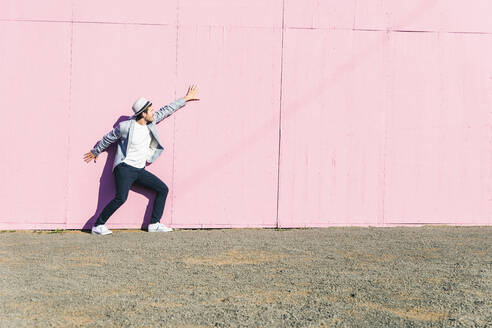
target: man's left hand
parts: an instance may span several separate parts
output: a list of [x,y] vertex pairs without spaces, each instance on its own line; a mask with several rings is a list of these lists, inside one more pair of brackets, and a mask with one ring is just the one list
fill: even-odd
[[187,101],[196,101],[201,99],[197,98],[198,88],[195,86],[197,85],[191,85],[188,89],[187,93],[184,98],[186,102]]

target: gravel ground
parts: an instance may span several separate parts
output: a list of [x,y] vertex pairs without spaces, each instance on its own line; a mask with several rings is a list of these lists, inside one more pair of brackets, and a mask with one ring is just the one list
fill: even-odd
[[169,233],[149,233],[138,230],[114,230],[112,236],[96,236],[80,231],[0,231],[0,327],[61,327],[65,326],[104,327],[134,326],[193,327],[492,327],[492,227],[433,227],[369,228],[343,227],[312,229],[235,229],[179,230]]

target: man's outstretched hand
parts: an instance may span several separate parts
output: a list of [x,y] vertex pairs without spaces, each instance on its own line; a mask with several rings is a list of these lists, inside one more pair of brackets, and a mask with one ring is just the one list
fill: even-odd
[[94,164],[95,162],[96,164],[97,156],[96,156],[91,152],[87,152],[89,153],[84,154],[84,161],[88,163],[89,162],[92,160],[94,160]]
[[187,93],[184,98],[186,102],[187,101],[195,101],[200,99],[198,97],[197,99],[198,88],[195,86],[197,85],[191,85],[188,89]]

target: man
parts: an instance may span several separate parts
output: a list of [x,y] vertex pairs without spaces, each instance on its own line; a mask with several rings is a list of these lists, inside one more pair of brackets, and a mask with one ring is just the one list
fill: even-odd
[[151,222],[148,227],[148,232],[168,232],[174,230],[160,223],[169,189],[158,177],[144,169],[146,162],[152,163],[158,158],[164,149],[159,138],[156,127],[158,123],[185,105],[187,101],[199,100],[197,96],[198,89],[194,84],[188,88],[187,94],[181,98],[155,112],[150,101],[144,98],[139,98],[134,104],[132,108],[135,114],[131,119],[120,122],[117,127],[106,134],[91,151],[84,155],[84,159],[87,163],[92,160],[96,161],[98,155],[113,143],[118,141],[117,151],[113,165],[113,172],[116,188],[116,195],[105,207],[92,228],[92,234],[99,235],[108,235],[113,233],[104,225],[110,216],[126,201],[130,188],[134,183],[151,189],[157,192],[153,208]]

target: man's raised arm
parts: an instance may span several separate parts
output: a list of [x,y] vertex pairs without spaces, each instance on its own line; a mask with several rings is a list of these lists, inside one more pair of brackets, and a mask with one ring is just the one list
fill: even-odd
[[161,108],[157,111],[154,114],[155,123],[157,124],[165,118],[169,116],[180,108],[184,106],[185,106],[186,102],[185,97],[181,97],[175,101]]
[[178,99],[170,104],[163,107],[154,113],[154,119],[156,124],[158,123],[185,105],[187,101],[196,101],[200,99],[197,96],[198,90],[197,86],[194,84],[189,86],[187,93],[185,96]]

